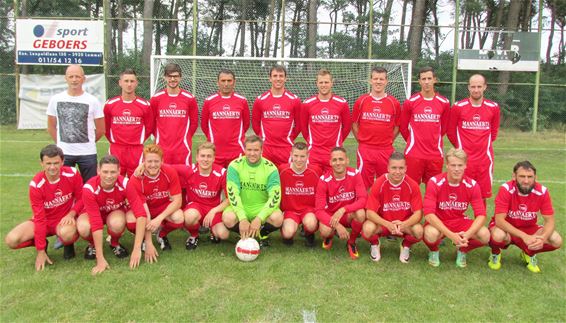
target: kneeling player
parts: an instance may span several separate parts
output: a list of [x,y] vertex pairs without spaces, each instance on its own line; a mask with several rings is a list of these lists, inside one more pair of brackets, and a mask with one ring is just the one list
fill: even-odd
[[[443,237],[449,238],[458,248],[456,262],[456,266],[462,268],[467,266],[466,256],[469,251],[485,245],[489,242],[489,230],[484,226],[486,212],[479,186],[475,181],[464,175],[467,161],[467,154],[461,149],[450,149],[446,156],[446,164],[447,172],[435,176],[430,179],[427,185],[424,201],[424,211],[426,222],[424,226],[424,242],[430,248],[429,259],[429,264],[435,267],[440,266],[439,253],[439,246]],[[474,212],[475,220],[467,218],[464,214],[468,207],[471,203]]]
[[[521,256],[530,271],[536,273],[540,272],[535,254],[555,250],[562,246],[562,238],[555,230],[555,218],[550,195],[547,188],[536,182],[536,168],[528,161],[522,161],[515,165],[513,171],[513,180],[502,185],[495,200],[495,215],[490,224],[491,234],[490,245],[492,252],[488,265],[493,271],[501,268],[501,249],[507,248],[510,244],[514,244],[522,250]],[[537,224],[538,212],[540,211],[545,223],[541,226]]]
[[199,228],[201,225],[211,229],[211,241],[216,242],[220,240],[226,240],[229,236],[229,232],[224,225],[222,221],[222,212],[229,204],[227,199],[221,201],[221,195],[225,188],[226,178],[226,169],[214,163],[215,157],[215,145],[209,142],[204,142],[198,146],[196,158],[197,164],[192,166],[178,165],[173,166],[177,171],[183,188],[186,188],[186,195],[188,203],[184,209],[184,223],[185,227],[190,234],[185,245],[187,250],[193,250],[198,246],[199,236]]
[[406,163],[404,155],[399,152],[393,152],[389,158],[387,169],[387,173],[379,177],[372,186],[366,206],[367,219],[363,226],[363,237],[371,243],[370,256],[373,261],[379,261],[381,257],[380,251],[379,236],[385,236],[394,235],[403,237],[399,259],[403,263],[408,263],[410,255],[410,247],[421,240],[423,235],[423,228],[420,222],[422,218],[422,199],[418,184],[406,175]]
[[[162,164],[163,150],[157,145],[151,144],[144,147],[144,172],[142,177],[135,176],[130,180],[130,184],[135,188],[142,203],[145,205],[148,222],[146,226],[145,241],[145,255],[146,261],[151,262],[156,261],[158,254],[153,246],[151,233],[158,231],[157,240],[161,250],[170,250],[171,246],[167,237],[170,232],[183,226],[183,213],[180,209],[182,201],[181,190],[177,173],[171,166]],[[137,231],[136,221],[133,215],[127,217],[127,229],[133,232]]]
[[[322,248],[329,250],[332,246],[334,233],[336,232],[341,240],[347,240],[347,247],[349,254],[352,259],[358,259],[359,255],[356,243],[356,239],[361,232],[363,223],[365,220],[365,212],[364,208],[367,200],[367,193],[362,178],[356,169],[348,167],[349,161],[345,148],[340,147],[336,147],[332,149],[330,156],[330,164],[333,170],[321,176],[317,186],[315,206],[316,214],[319,224],[320,235],[323,240]],[[351,233],[348,235],[346,227],[352,227]]]
[[283,242],[288,245],[293,245],[293,239],[300,224],[302,224],[305,234],[305,245],[308,247],[314,247],[314,233],[318,227],[318,222],[314,213],[315,199],[315,192],[320,174],[318,167],[311,165],[307,166],[308,156],[308,148],[306,144],[302,142],[297,142],[292,146],[291,155],[291,164],[284,164],[280,166],[280,173],[282,192],[281,209],[283,212],[284,219],[281,231]]
[[119,161],[115,156],[107,155],[99,160],[98,175],[92,178],[84,185],[82,196],[86,213],[81,214],[77,220],[77,228],[81,237],[89,242],[85,252],[85,259],[97,259],[97,264],[92,270],[93,274],[101,273],[109,267],[103,253],[103,226],[107,224],[107,232],[111,238],[110,246],[115,256],[119,258],[124,258],[128,256],[128,252],[119,242],[126,225],[126,214],[131,212],[130,216],[134,216],[142,229],[136,232],[134,246],[130,263],[131,268],[138,267],[141,256],[141,246],[144,235],[143,229],[146,222],[146,214],[135,190],[128,183],[128,179],[120,175]]
[[11,249],[17,249],[34,246],[37,251],[35,266],[37,271],[43,270],[46,263],[51,264],[53,263],[46,253],[47,247],[46,237],[56,235],[65,246],[64,259],[72,259],[75,255],[73,244],[78,238],[75,219],[76,215],[82,210],[83,204],[81,198],[82,178],[75,168],[63,166],[64,153],[60,148],[52,144],[43,148],[40,153],[41,166],[43,170],[35,175],[29,185],[29,198],[33,214],[33,218],[18,225],[6,235],[5,242]]

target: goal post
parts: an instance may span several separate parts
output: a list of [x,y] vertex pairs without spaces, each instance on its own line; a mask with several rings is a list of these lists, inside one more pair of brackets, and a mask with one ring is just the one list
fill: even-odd
[[411,95],[411,60],[333,59],[272,58],[250,57],[226,57],[153,55],[151,61],[151,95],[166,86],[163,77],[165,65],[169,63],[178,63],[182,70],[182,78],[181,87],[188,90],[196,96],[200,106],[204,99],[217,91],[217,73],[224,68],[234,71],[236,78],[236,91],[247,98],[251,108],[255,98],[270,88],[269,73],[271,67],[278,64],[285,66],[287,70],[287,79],[286,88],[304,100],[318,92],[315,81],[317,73],[323,67],[332,73],[334,79],[333,92],[337,95],[344,97],[352,108],[355,101],[361,94],[370,92],[369,80],[371,68],[376,66],[383,67],[388,70],[388,83],[386,91],[402,102]]

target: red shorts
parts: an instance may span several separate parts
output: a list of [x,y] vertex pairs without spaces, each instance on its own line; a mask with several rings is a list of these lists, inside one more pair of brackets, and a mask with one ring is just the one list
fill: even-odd
[[[537,224],[535,225],[528,226],[522,227],[515,227],[519,230],[529,235],[533,235],[538,231],[544,227],[542,226]],[[524,246],[525,244],[521,238],[509,234],[511,240],[510,244],[513,244],[519,246]],[[495,225],[494,221],[489,222],[489,229],[491,230]],[[506,249],[509,245],[509,244],[505,247]]]
[[143,145],[124,145],[110,143],[109,153],[114,156],[117,157],[120,163],[120,174],[126,176],[131,177],[133,173],[138,166],[143,160]]
[[376,148],[366,145],[360,144],[357,153],[357,167],[360,172],[366,188],[370,188],[376,178],[387,172],[388,160],[394,150],[393,147],[387,148]]
[[[320,223],[330,227],[330,221],[332,217],[332,215],[325,211],[319,211],[315,213],[316,217]],[[349,228],[351,227],[351,220],[349,220],[349,216],[353,213],[351,212],[349,213],[345,213],[340,219],[339,223],[343,225],[344,227]]]
[[175,150],[169,150],[163,149],[163,162],[169,164],[173,165],[174,164],[179,164],[190,165],[192,162],[192,158],[191,151],[183,147],[183,148]]
[[399,235],[400,234],[392,234],[388,228],[384,226],[380,226],[381,232],[379,235],[380,237],[389,236],[396,236],[406,238],[407,236],[411,236],[413,235],[404,233]]
[[[466,218],[457,218],[459,219],[455,219],[448,221],[442,221],[445,226],[451,231],[455,233],[468,231],[467,230],[473,225],[474,220]],[[430,225],[430,223],[429,222],[425,222],[424,226]]]
[[314,147],[309,150],[309,156],[308,163],[311,164],[315,165],[319,167],[323,174],[329,170],[331,170],[330,161],[330,149],[322,148],[316,148]]
[[[56,224],[52,223],[47,223],[46,226],[46,237],[57,235],[57,233],[56,229],[59,223]],[[34,223],[34,227],[36,225],[34,219],[32,218],[29,220]]]
[[487,160],[486,162],[473,161],[468,161],[465,171],[465,175],[475,180],[478,184],[481,190],[482,198],[486,199],[492,196],[493,165],[491,161]]
[[[234,160],[238,158],[242,155],[242,154],[241,150],[237,152],[229,153],[225,153],[222,155],[216,155],[214,163],[222,167],[227,169],[229,164]],[[217,154],[218,152],[218,146],[217,148]]]
[[284,211],[283,214],[284,219],[290,219],[297,223],[297,224],[301,224],[304,218],[308,213],[312,213],[314,216],[314,211],[295,212],[293,211]]
[[272,147],[268,145],[264,145],[263,148],[263,154],[262,152],[263,157],[274,163],[277,166],[287,163],[290,163],[290,159],[291,147]]
[[425,159],[417,158],[406,156],[406,161],[407,169],[406,174],[418,183],[418,184],[423,183],[427,184],[430,178],[441,173],[443,169],[443,158],[431,159]]
[[[213,207],[208,206],[195,202],[190,202],[184,207],[183,211],[187,211],[189,209],[194,209],[198,211],[200,215],[199,224],[202,225],[205,217],[208,213]],[[222,213],[224,212],[217,212],[214,216],[210,226],[211,228],[215,226],[217,224],[222,222]]]

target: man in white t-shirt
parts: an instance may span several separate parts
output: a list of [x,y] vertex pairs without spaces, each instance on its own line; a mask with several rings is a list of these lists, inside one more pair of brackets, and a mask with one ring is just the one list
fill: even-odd
[[64,152],[64,166],[78,166],[83,182],[96,175],[97,165],[97,157],[96,142],[104,135],[105,129],[103,108],[100,102],[92,95],[84,91],[82,86],[85,80],[84,71],[80,65],[69,65],[66,70],[65,77],[68,86],[67,90],[51,97],[47,110],[48,122],[47,128],[50,135],[56,143]]

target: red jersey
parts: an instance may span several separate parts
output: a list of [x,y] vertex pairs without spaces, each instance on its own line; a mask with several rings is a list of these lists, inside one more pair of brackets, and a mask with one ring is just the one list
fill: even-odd
[[461,182],[455,186],[449,183],[447,177],[447,173],[442,173],[431,178],[426,187],[423,210],[424,214],[434,214],[443,222],[462,219],[466,217],[464,213],[471,203],[475,217],[486,215],[486,210],[481,195],[480,189],[476,182],[465,175]]
[[100,176],[95,176],[87,181],[87,183],[83,186],[82,197],[85,209],[88,215],[91,226],[91,233],[103,229],[104,219],[113,211],[125,208],[129,206],[136,218],[147,216],[145,211],[134,188],[130,185],[128,186],[128,179],[122,176],[119,176],[113,187],[109,190],[103,189],[100,185]]
[[526,227],[537,225],[538,214],[539,210],[542,215],[550,216],[554,216],[554,211],[549,193],[547,188],[539,183],[535,183],[535,186],[529,194],[525,195],[521,194],[518,190],[515,181],[509,181],[501,186],[498,194],[495,199],[495,214],[506,214],[506,221],[517,228]]
[[168,94],[166,88],[154,94],[150,101],[155,120],[155,142],[166,151],[172,151],[180,149],[191,152],[192,138],[198,127],[198,106],[195,97],[187,91],[182,90],[176,95]]
[[181,185],[181,187],[186,188],[186,198],[187,202],[195,202],[206,206],[215,207],[221,203],[221,194],[226,185],[226,169],[214,164],[211,173],[208,175],[202,175],[198,170],[198,166],[196,165],[187,166],[183,165],[171,165],[177,171]]
[[374,211],[387,221],[399,220],[403,221],[409,218],[414,212],[423,209],[422,199],[419,186],[414,180],[407,176],[397,185],[392,184],[387,177],[386,173],[376,179],[376,180],[371,188],[366,206],[366,209]]
[[137,97],[132,101],[124,101],[120,95],[107,101],[104,107],[105,129],[106,136],[109,142],[113,144],[128,145],[142,145],[153,131],[153,114],[148,101],[142,98]]
[[255,133],[263,139],[265,145],[272,147],[291,147],[300,131],[300,112],[301,102],[299,98],[290,92],[286,91],[280,96],[274,96],[270,90],[261,95],[255,100],[252,111],[252,127]]
[[481,106],[477,107],[472,105],[468,98],[456,103],[451,110],[448,126],[447,135],[452,144],[457,148],[463,149],[468,155],[468,159],[474,161],[493,161],[493,149],[492,142],[496,140],[500,122],[500,109],[497,103],[484,99]]
[[236,93],[228,97],[224,97],[217,93],[205,99],[202,110],[201,127],[208,140],[216,145],[217,156],[223,156],[232,152],[238,151],[243,152],[244,146],[245,135],[250,123],[250,112],[246,98]]
[[320,170],[314,165],[310,165],[301,173],[296,173],[289,164],[284,164],[279,167],[280,178],[282,190],[281,209],[283,211],[291,211],[299,213],[314,212],[315,202],[315,193],[318,183],[320,175]]
[[359,172],[355,169],[348,167],[345,178],[339,179],[334,178],[332,171],[328,172],[324,175],[320,177],[316,190],[315,211],[325,211],[330,214],[332,214],[342,207],[346,208],[346,213],[354,212],[365,207],[367,199],[367,194],[365,186]]
[[154,217],[164,211],[171,201],[171,196],[181,194],[181,189],[177,172],[170,166],[162,164],[159,174],[155,178],[144,174],[143,177],[132,177],[130,183],[135,189],[139,197],[142,204],[147,203],[151,216]]
[[309,150],[314,149],[320,150],[328,154],[331,149],[337,146],[341,146],[351,130],[351,119],[348,104],[346,100],[338,96],[334,95],[328,100],[320,100],[316,94],[303,102],[301,109],[302,116],[301,119],[301,129],[303,136],[309,145]]
[[47,226],[55,227],[59,224],[60,220],[72,210],[78,214],[82,211],[83,203],[81,198],[82,190],[82,178],[75,168],[66,166],[62,166],[60,172],[60,176],[58,180],[52,183],[48,181],[44,171],[37,173],[31,181],[29,185],[29,198],[33,214],[35,246],[37,250],[45,250],[46,244]]
[[400,132],[407,144],[405,150],[405,155],[421,159],[443,158],[443,137],[446,133],[450,112],[450,104],[448,99],[438,94],[429,99],[423,97],[420,93],[416,93],[408,99],[404,101],[402,111],[400,125]]
[[401,107],[399,101],[394,97],[390,95],[378,99],[368,94],[364,94],[356,100],[353,108],[352,121],[358,124],[357,140],[361,144],[367,145],[379,148],[391,148],[394,140],[394,129],[399,126],[400,122]]

